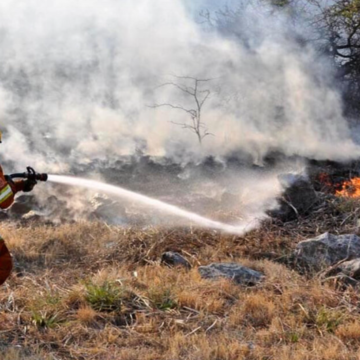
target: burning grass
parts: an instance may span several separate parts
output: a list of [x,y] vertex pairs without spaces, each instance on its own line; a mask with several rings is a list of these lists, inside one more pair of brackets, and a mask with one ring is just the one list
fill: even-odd
[[345,181],[342,185],[341,189],[336,192],[337,195],[342,196],[353,198],[360,198],[360,178],[353,178],[348,181]]
[[[21,226],[9,223],[2,226],[2,234],[16,258],[16,270],[0,292],[0,359],[116,359],[173,360],[188,359],[211,360],[260,360],[317,359],[321,360],[360,359],[360,314],[358,308],[360,297],[356,290],[350,287],[343,291],[321,281],[319,276],[305,277],[283,264],[272,260],[288,256],[296,243],[308,236],[317,235],[324,231],[344,232],[357,231],[358,203],[331,196],[326,198],[312,216],[284,224],[269,222],[261,228],[242,237],[220,234],[215,231],[119,228],[100,223],[81,223],[56,226]],[[201,279],[196,266],[216,262],[238,262],[264,272],[267,278],[259,285],[251,288],[241,287],[227,280],[211,281]],[[160,264],[161,253],[169,250],[181,252],[194,267],[190,270],[166,267]]]

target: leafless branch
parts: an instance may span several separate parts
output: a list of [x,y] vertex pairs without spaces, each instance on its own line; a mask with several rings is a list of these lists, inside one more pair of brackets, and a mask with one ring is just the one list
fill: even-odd
[[186,112],[190,117],[191,124],[170,121],[174,124],[180,126],[184,129],[188,129],[196,134],[199,142],[201,144],[203,139],[207,136],[215,136],[211,133],[210,133],[205,125],[202,121],[202,110],[204,105],[209,98],[211,94],[209,89],[202,90],[200,87],[201,84],[211,81],[213,79],[201,79],[189,76],[174,76],[177,80],[192,82],[192,86],[185,85],[181,83],[170,81],[160,85],[158,88],[166,86],[172,86],[193,99],[195,107],[196,108],[192,109],[185,108],[184,106],[167,103],[157,104],[150,106],[151,108],[168,107]]
[[178,109],[184,111],[188,113],[192,116],[196,116],[195,110],[187,109],[181,106],[174,105],[169,103],[165,103],[161,104],[157,104],[148,106],[152,108],[157,108],[166,106],[170,107],[174,109]]

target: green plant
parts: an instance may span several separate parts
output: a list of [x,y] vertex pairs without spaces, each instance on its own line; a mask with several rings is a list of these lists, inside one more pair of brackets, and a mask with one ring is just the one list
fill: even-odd
[[99,285],[91,283],[85,284],[86,292],[85,299],[94,310],[108,312],[121,310],[123,294],[123,290],[113,283],[109,282],[104,282],[103,284]]
[[53,295],[49,293],[49,294],[46,295],[44,299],[45,303],[49,305],[58,305],[61,301],[61,297],[57,294]]
[[328,309],[324,307],[322,307],[317,313],[315,320],[315,322],[316,326],[320,329],[324,329],[329,332],[333,333],[336,329],[341,323],[343,319],[343,315],[339,312],[335,310]]
[[299,334],[296,332],[291,332],[287,334],[287,336],[288,340],[292,343],[297,343],[300,339],[300,334]]
[[46,311],[42,312],[33,311],[32,314],[31,319],[32,317],[32,322],[36,327],[41,328],[53,328],[57,325],[61,323],[62,321],[60,318],[58,313],[52,314],[45,312]]
[[156,308],[162,310],[166,310],[173,309],[177,307],[177,302],[172,295],[170,290],[168,289],[153,289],[149,291],[148,295],[151,302]]

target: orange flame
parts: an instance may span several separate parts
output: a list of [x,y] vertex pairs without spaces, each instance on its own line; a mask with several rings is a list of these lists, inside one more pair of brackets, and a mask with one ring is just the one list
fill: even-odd
[[336,196],[341,196],[353,198],[360,198],[360,178],[353,178],[352,180],[346,181],[342,184],[342,186],[341,190],[336,191]]

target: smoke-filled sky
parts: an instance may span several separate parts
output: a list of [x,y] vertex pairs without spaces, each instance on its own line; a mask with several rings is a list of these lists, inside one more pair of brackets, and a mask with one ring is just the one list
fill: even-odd
[[[31,163],[42,171],[66,172],[71,164],[91,162],[96,159],[109,160],[141,151],[145,154],[166,157],[183,162],[211,155],[219,157],[240,153],[249,155],[256,164],[270,151],[280,151],[287,155],[298,155],[318,159],[346,160],[360,155],[360,149],[353,144],[347,123],[343,116],[340,96],[333,84],[333,75],[325,59],[321,59],[312,48],[298,41],[300,24],[296,30],[290,26],[285,16],[271,16],[268,7],[247,7],[235,22],[222,22],[220,30],[201,23],[196,15],[204,6],[214,9],[214,2],[207,0],[196,2],[176,0],[120,0],[29,0],[25,1],[5,0],[0,2],[0,125],[5,131],[1,157],[5,160],[13,160],[19,168]],[[212,135],[207,136],[200,147],[194,133],[177,124],[191,124],[190,110],[195,109],[195,99],[176,86],[194,87],[194,80],[180,77],[189,77],[209,80],[200,83],[198,91],[211,92],[201,111],[203,124]],[[182,109],[165,106],[153,108],[157,104],[169,104]]]

